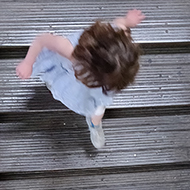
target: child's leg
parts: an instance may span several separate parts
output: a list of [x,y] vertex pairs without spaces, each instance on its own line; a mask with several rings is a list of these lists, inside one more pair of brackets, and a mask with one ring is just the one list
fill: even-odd
[[100,115],[95,115],[91,117],[91,119],[92,123],[96,126],[99,125],[104,115],[104,114]]
[[94,114],[91,118],[92,123],[97,126],[98,125],[100,124],[103,117],[104,116],[105,108],[104,106],[98,106]]
[[86,118],[86,121],[89,127],[90,133],[90,135],[91,141],[94,146],[94,147],[98,148],[102,148],[104,146],[105,142],[104,132],[102,128],[102,123],[101,121],[105,111],[105,107],[103,106],[98,106],[93,116],[90,117],[92,118]]

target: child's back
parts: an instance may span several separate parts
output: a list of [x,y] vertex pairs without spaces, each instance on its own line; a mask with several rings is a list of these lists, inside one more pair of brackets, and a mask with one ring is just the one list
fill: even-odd
[[[51,92],[54,98],[55,99],[60,101],[70,109],[79,114],[89,117],[95,112],[97,106],[102,105],[106,106],[112,104],[112,97],[102,93],[102,87],[90,88],[88,87],[75,77],[75,72],[73,68],[73,64],[68,58],[64,57],[59,54],[49,50],[47,48],[43,48],[43,49],[37,58],[35,64],[34,62],[33,68],[32,77],[36,76],[40,76],[42,80],[46,83],[46,85]],[[81,35],[82,31],[68,36],[67,38],[70,42],[74,48],[75,48]]]

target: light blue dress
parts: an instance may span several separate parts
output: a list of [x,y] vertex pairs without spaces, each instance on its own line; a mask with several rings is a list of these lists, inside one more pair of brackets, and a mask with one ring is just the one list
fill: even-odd
[[[41,52],[37,58],[35,64],[34,62],[32,77],[39,76],[45,83],[48,88],[51,92],[54,98],[55,99],[62,102],[66,106],[70,109],[77,113],[88,117],[93,115],[95,111],[98,106],[107,106],[112,103],[113,95],[106,95],[102,93],[102,88],[89,88],[86,86],[75,77],[74,72],[71,61],[55,52],[51,51],[46,48],[44,48]],[[74,48],[77,44],[81,34],[83,31],[70,35],[67,38],[71,43]]]

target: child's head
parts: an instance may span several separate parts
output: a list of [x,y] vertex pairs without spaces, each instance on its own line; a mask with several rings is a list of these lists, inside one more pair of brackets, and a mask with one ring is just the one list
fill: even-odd
[[133,43],[130,33],[126,33],[126,31],[118,29],[114,29],[110,24],[104,24],[100,22],[97,22],[89,28],[84,31],[79,40],[79,44],[75,48],[73,54],[74,60],[75,58],[74,64],[75,76],[82,82],[87,86],[91,88],[96,87],[102,87],[105,93],[111,90],[116,91],[120,90],[124,88],[129,84],[133,82],[139,67],[138,61],[139,55],[139,49],[137,45]]

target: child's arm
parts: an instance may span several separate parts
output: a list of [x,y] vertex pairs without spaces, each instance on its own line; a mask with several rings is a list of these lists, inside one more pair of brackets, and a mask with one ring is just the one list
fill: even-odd
[[145,19],[145,15],[143,14],[142,13],[140,10],[135,10],[137,9],[129,11],[125,17],[116,18],[113,22],[116,26],[124,30],[127,28],[125,27],[134,27],[140,23],[141,21]]
[[30,47],[26,56],[24,60],[17,66],[16,71],[17,75],[21,78],[25,79],[30,77],[32,73],[32,67],[38,55],[41,51],[43,47],[47,47],[48,49],[56,52],[64,56],[69,59],[70,59],[73,49],[73,47],[70,42],[66,38],[59,36],[55,36],[51,34],[42,34],[35,39]]

